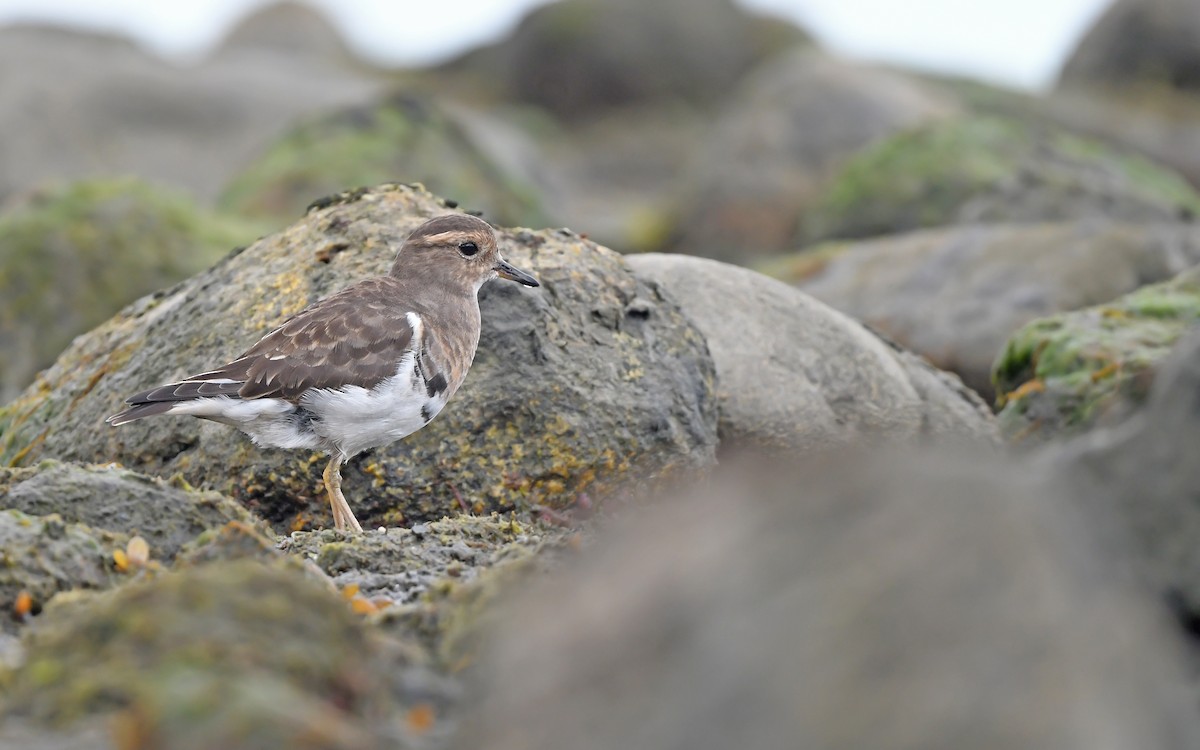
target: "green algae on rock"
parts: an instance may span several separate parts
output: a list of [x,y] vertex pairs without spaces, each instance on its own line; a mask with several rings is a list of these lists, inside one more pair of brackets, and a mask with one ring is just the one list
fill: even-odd
[[6,353],[0,364],[0,404],[12,398],[78,334],[92,328],[137,297],[177,281],[210,265],[235,246],[253,240],[258,234],[250,224],[202,210],[182,194],[133,179],[81,181],[33,192],[0,214],[0,350]]
[[1027,325],[1012,335],[996,362],[993,374],[1002,431],[1013,440],[1036,436],[1045,438],[1084,431],[1107,413],[1123,405],[1141,403],[1147,395],[1159,364],[1179,339],[1200,321],[1200,267],[1194,267],[1163,283],[1147,286],[1103,305],[1040,319]]
[[143,537],[149,544],[154,559],[169,561],[188,542],[204,531],[234,521],[252,525],[261,523],[237,503],[215,492],[197,490],[112,466],[83,466],[48,460],[30,468],[12,469],[0,468],[0,508],[16,509],[31,515],[57,514],[70,523],[82,523],[96,529]]
[[[569,506],[581,496],[713,462],[717,422],[713,363],[703,336],[657,285],[638,279],[620,255],[566,231],[501,231],[500,246],[506,257],[540,278],[540,290],[492,283],[481,290],[482,334],[473,369],[453,403],[429,426],[405,440],[354,459],[343,469],[345,491],[364,525],[415,523],[467,508],[478,514],[533,504]],[[190,418],[157,418],[110,430],[101,423],[132,392],[228,361],[289,315],[353,281],[386,272],[403,237],[425,219],[448,211],[441,200],[419,188],[387,185],[324,202],[292,226],[259,242],[170,290],[142,299],[79,339],[24,394],[0,412],[0,464],[27,465],[48,457],[85,461],[117,461],[138,471],[166,477],[178,473],[192,484],[224,493],[286,529],[328,520],[317,454],[259,449],[231,428]]]
[[112,552],[125,544],[126,536],[67,522],[59,515],[31,516],[16,510],[1,510],[0,515],[0,630],[14,630],[18,624],[13,615],[20,592],[27,592],[33,612],[37,613],[56,593],[80,589],[102,589],[114,585],[120,578],[113,563]]
[[419,678],[405,682],[406,663],[397,642],[369,629],[336,593],[285,567],[244,560],[201,566],[140,581],[108,593],[49,608],[38,629],[27,637],[28,657],[15,676],[3,713],[60,728],[95,714],[107,715],[124,728],[170,747],[376,747],[380,737],[393,732],[398,708],[419,697]]
[[1095,218],[1131,222],[1173,221],[1200,215],[1200,197],[1180,175],[1144,159],[1050,126],[1038,126],[995,117],[971,117],[937,123],[891,137],[864,150],[847,161],[802,221],[801,233],[803,241],[868,237],[948,224],[1000,222],[1017,223]]
[[219,201],[223,208],[243,215],[289,221],[300,215],[313,198],[355,186],[395,181],[419,182],[469,208],[479,210],[500,223],[512,226],[539,226],[544,223],[537,188],[509,168],[476,136],[475,123],[469,121],[485,115],[453,110],[420,95],[395,95],[376,104],[347,109],[297,126],[230,182]]

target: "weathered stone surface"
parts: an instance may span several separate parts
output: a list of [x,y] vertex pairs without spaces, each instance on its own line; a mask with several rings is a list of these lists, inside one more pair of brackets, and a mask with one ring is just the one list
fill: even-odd
[[0,352],[0,405],[14,397],[79,334],[104,321],[123,306],[142,295],[175,282],[210,265],[236,245],[247,243],[259,235],[250,223],[201,209],[182,194],[129,178],[80,182],[36,191],[8,203],[0,215]]
[[231,212],[289,222],[300,215],[313,199],[352,187],[393,181],[418,182],[472,210],[479,210],[496,222],[511,226],[544,226],[538,188],[516,172],[491,147],[491,141],[478,134],[490,124],[475,122],[487,115],[448,106],[425,96],[402,94],[372,104],[356,106],[300,124],[275,143],[234,178],[220,198],[220,204]]
[[1130,222],[1178,221],[1200,215],[1200,196],[1177,174],[1135,156],[1048,125],[1032,125],[1009,119],[972,117],[932,124],[876,143],[849,159],[823,190],[820,197],[802,219],[802,237],[807,240],[868,237],[949,224],[998,223],[1027,223],[1097,219]]
[[951,750],[968,743],[979,750],[1038,748],[1091,750],[1099,738],[1115,747],[1192,748],[1200,741],[1177,633],[1165,626],[1149,596],[1122,583],[1119,564],[1091,536],[1104,522],[1069,505],[1070,490],[1029,465],[965,450],[938,457],[857,453],[794,466],[752,465],[704,488],[651,507],[575,567],[517,597],[484,653],[489,657],[475,694],[483,704],[467,713],[468,729],[452,747],[530,750],[780,748]]
[[1102,305],[1035,320],[1013,334],[996,361],[994,376],[1001,429],[1013,440],[1060,437],[1085,430],[1103,419],[1114,420],[1130,406],[1144,402],[1159,366],[1175,344],[1200,321],[1200,266],[1192,268],[1163,283],[1148,286]]
[[1145,407],[1127,421],[1116,427],[1097,429],[1041,455],[1040,461],[1057,469],[1081,485],[1084,496],[1093,507],[1115,510],[1121,527],[1136,544],[1135,570],[1151,583],[1173,608],[1181,626],[1190,632],[1194,644],[1199,640],[1196,625],[1200,620],[1200,504],[1200,464],[1195,459],[1196,446],[1200,444],[1200,334],[1193,332],[1181,341],[1161,365]]
[[738,262],[795,247],[798,224],[812,202],[818,198],[827,174],[852,154],[875,140],[904,129],[947,117],[958,111],[953,99],[914,78],[890,71],[846,62],[822,53],[800,50],[764,66],[745,81],[714,126],[707,141],[694,150],[690,173],[680,182],[677,223],[669,247],[675,251]]
[[1060,86],[1104,84],[1152,83],[1156,85],[1200,92],[1200,6],[1193,0],[1116,0],[1083,38],[1065,64],[1060,77]]
[[985,405],[948,375],[931,375],[915,358],[907,357],[849,318],[801,292],[748,269],[690,256],[646,254],[626,258],[637,273],[664,287],[703,332],[716,365],[720,413],[719,430],[722,444],[800,449],[843,442],[856,436],[902,436],[947,434],[995,437],[995,425]]
[[112,466],[82,466],[47,460],[27,469],[0,469],[0,508],[13,509],[35,516],[56,514],[69,523],[80,523],[97,530],[140,536],[147,540],[153,559],[171,560],[185,544],[201,533],[233,521],[252,525],[257,522],[244,508],[218,493],[197,491]]
[[0,510],[0,599],[0,630],[14,630],[18,623],[17,600],[22,591],[29,593],[31,609],[24,614],[36,614],[51,597],[60,592],[81,589],[102,589],[113,585],[120,577],[114,567],[112,553],[126,542],[124,536],[65,521],[58,515],[31,516],[16,510]]
[[993,394],[991,370],[1009,335],[1036,318],[1102,303],[1152,282],[1168,279],[1200,260],[1200,227],[1176,224],[1139,226],[1098,222],[1019,225],[975,225],[928,230],[852,243],[831,243],[762,264],[761,268],[878,330],[942,368],[957,373],[966,384],[990,400]]
[[[412,523],[466,508],[479,513],[533,503],[568,506],[582,493],[712,462],[716,448],[716,416],[712,362],[703,339],[671,301],[635,276],[620,256],[568,232],[501,232],[501,251],[517,265],[531,269],[544,285],[537,290],[493,282],[482,290],[483,332],[474,367],[454,402],[433,424],[401,442],[359,457],[343,468],[346,494],[364,525]],[[265,239],[174,288],[143,299],[77,342],[28,391],[0,412],[0,462],[25,465],[47,457],[92,461],[115,461],[156,476],[180,473],[192,484],[227,494],[285,528],[328,522],[320,476],[324,463],[316,454],[258,449],[231,428],[190,418],[155,418],[112,431],[101,424],[129,393],[228,361],[289,315],[354,280],[386,271],[405,235],[424,220],[447,209],[427,192],[402,186],[385,186],[332,198],[285,231]]]
[[408,649],[368,629],[338,594],[287,567],[247,560],[209,565],[161,575],[112,592],[52,606],[29,636],[26,664],[16,673],[3,714],[61,729],[96,715],[107,717],[125,747],[149,737],[159,746],[183,748],[257,747],[373,748],[383,746],[385,740],[412,742],[403,720],[406,707],[438,700],[437,681],[426,681],[404,656]]
[[803,32],[783,21],[753,17],[729,0],[656,0],[653,4],[636,0],[565,0],[532,11],[508,38],[493,46],[472,52],[445,67],[450,71],[475,75],[493,96],[497,92],[512,100],[538,104],[565,120],[584,120],[618,107],[668,99],[704,104],[720,99],[754,63],[807,38]]
[[309,4],[292,0],[276,0],[245,15],[223,38],[212,54],[211,58],[228,58],[238,56],[281,56],[311,63],[322,63],[347,67],[364,65],[349,47],[338,29],[324,12]]

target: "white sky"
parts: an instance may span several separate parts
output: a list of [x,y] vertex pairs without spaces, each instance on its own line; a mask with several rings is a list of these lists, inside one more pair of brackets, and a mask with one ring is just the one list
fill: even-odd
[[[830,48],[865,59],[890,61],[925,69],[968,75],[1032,89],[1051,83],[1066,53],[1110,0],[738,0],[745,5],[797,20]],[[501,35],[515,24],[527,10],[548,0],[451,0],[436,3],[417,0],[308,0],[311,5],[324,9],[358,49],[374,59],[390,64],[416,64],[433,62]],[[185,57],[203,54],[246,10],[266,4],[265,0],[0,0],[0,23],[22,20],[54,20],[88,28],[126,32],[150,48],[165,54]],[[437,8],[452,7],[452,14]]]

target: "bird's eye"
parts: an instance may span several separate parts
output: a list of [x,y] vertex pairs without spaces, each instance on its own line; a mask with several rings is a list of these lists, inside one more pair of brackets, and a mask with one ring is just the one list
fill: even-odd
[[473,242],[465,242],[458,245],[458,250],[463,256],[470,257],[476,255],[479,251],[477,244]]

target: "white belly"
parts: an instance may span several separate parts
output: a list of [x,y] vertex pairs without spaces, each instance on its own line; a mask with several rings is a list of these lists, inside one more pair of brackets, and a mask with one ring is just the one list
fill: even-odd
[[310,429],[324,441],[349,457],[368,449],[390,443],[412,434],[426,425],[445,406],[446,398],[441,392],[430,398],[421,377],[414,377],[414,356],[410,353],[403,358],[395,374],[371,389],[354,386],[309,392],[301,401],[301,406],[314,414]]

